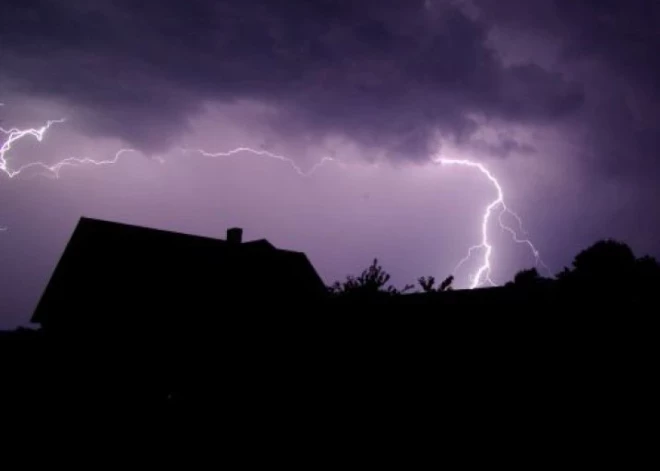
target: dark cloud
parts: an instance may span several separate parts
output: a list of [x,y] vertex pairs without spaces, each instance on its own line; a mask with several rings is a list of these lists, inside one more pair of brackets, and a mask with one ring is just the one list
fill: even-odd
[[0,30],[0,79],[26,93],[61,99],[80,112],[78,123],[88,132],[120,137],[145,150],[163,150],[187,124],[187,120],[207,101],[259,100],[279,108],[279,118],[268,124],[282,132],[303,125],[311,133],[342,135],[392,156],[426,160],[437,132],[461,140],[475,129],[467,114],[475,112],[513,122],[554,122],[581,107],[584,90],[561,75],[532,64],[504,66],[496,53],[486,45],[488,22],[472,19],[451,2],[344,0],[270,2],[253,0],[221,1],[135,1],[7,0],[0,7],[0,17],[7,19]]
[[585,102],[576,124],[584,128],[585,144],[596,156],[597,170],[617,178],[626,176],[636,180],[647,177],[655,179],[660,171],[660,125],[660,2],[653,0],[587,0],[583,1],[563,0],[540,0],[534,2],[534,8],[529,8],[529,3],[522,0],[473,0],[480,17],[491,25],[510,32],[518,44],[532,38],[543,38],[558,46],[558,56],[555,66],[585,84]]
[[568,2],[564,0],[558,2],[559,16],[564,25],[566,41],[563,52],[569,66],[584,60],[594,63],[601,74],[593,83],[592,113],[589,117],[591,143],[597,148],[605,171],[617,176],[628,176],[637,180],[645,176],[655,180],[660,172],[660,89],[660,3],[653,0]]
[[480,150],[485,154],[497,157],[504,158],[514,153],[524,155],[534,154],[538,151],[533,145],[520,141],[504,133],[498,133],[496,144],[484,142],[483,140],[472,140],[472,144],[475,149]]

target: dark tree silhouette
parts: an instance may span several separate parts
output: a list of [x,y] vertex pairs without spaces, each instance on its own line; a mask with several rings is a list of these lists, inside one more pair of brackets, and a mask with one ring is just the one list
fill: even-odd
[[650,256],[644,256],[635,260],[635,272],[637,277],[639,277],[640,281],[646,280],[651,281],[656,281],[660,279],[660,263],[654,258]]
[[451,275],[448,277],[443,281],[438,289],[438,291],[446,291],[453,290],[452,284],[454,279],[453,275]]
[[636,258],[632,250],[627,244],[611,239],[599,241],[577,254],[574,259],[571,268],[565,267],[563,271],[557,274],[557,278],[561,291],[574,300],[582,299],[590,302],[607,303],[615,302],[634,303],[640,303],[645,306],[655,303],[656,294],[660,286],[660,265],[653,257],[647,256]]
[[611,239],[599,241],[578,253],[573,260],[571,269],[566,268],[556,276],[562,283],[583,288],[614,288],[618,291],[629,288],[634,281],[635,276],[636,258],[630,247],[625,243]]
[[618,275],[633,269],[635,262],[635,256],[632,250],[627,244],[614,240],[604,240],[596,243],[577,254],[573,262],[574,270],[587,276],[598,278],[604,278]]
[[434,285],[435,283],[435,278],[431,276],[429,277],[419,277],[418,282],[423,291],[427,293],[435,291]]
[[645,257],[638,258],[635,263],[635,277],[634,281],[638,290],[645,298],[654,299],[658,289],[660,289],[660,264],[655,258],[648,256],[643,256]]
[[357,277],[349,275],[344,282],[336,282],[329,288],[330,294],[341,295],[364,295],[387,294],[394,295],[409,291],[414,287],[411,285],[407,285],[401,290],[391,286],[386,286],[391,277],[378,263],[378,259],[374,259],[371,265],[366,269]]
[[519,287],[530,287],[538,285],[544,278],[539,274],[537,268],[532,268],[528,269],[522,270],[515,274],[512,284]]
[[421,277],[417,280],[424,293],[449,291],[453,289],[451,286],[455,277],[451,276],[447,277],[436,289],[435,286],[435,278],[431,276],[429,277]]

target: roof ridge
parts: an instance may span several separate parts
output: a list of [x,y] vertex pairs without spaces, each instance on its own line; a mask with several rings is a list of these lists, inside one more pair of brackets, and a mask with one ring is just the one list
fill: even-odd
[[227,240],[208,236],[166,229],[158,228],[142,225],[119,222],[83,216],[80,219],[77,225],[78,226],[85,222],[88,223],[97,223],[106,224],[114,226],[135,229],[172,235],[183,236],[217,242],[227,243]]

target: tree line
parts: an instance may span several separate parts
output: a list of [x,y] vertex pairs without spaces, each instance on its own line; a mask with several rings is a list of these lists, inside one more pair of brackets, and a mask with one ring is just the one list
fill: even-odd
[[[513,287],[525,289],[533,289],[551,284],[567,290],[578,290],[586,292],[594,290],[608,291],[612,293],[649,293],[660,286],[660,264],[654,257],[647,255],[638,258],[627,244],[613,239],[603,239],[580,251],[574,258],[570,267],[564,267],[559,273],[549,277],[543,277],[535,267],[519,271],[504,287]],[[337,297],[375,294],[395,296],[414,292],[415,288],[425,293],[453,291],[453,275],[448,276],[438,284],[433,276],[423,276],[417,279],[417,284],[407,284],[402,289],[389,284],[391,276],[380,264],[376,257],[369,267],[363,270],[359,276],[350,275],[343,281],[338,281],[328,287],[330,294]]]

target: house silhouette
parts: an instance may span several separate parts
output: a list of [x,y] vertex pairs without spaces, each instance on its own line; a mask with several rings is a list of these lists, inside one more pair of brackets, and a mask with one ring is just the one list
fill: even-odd
[[304,253],[279,249],[265,239],[243,242],[241,228],[228,229],[226,240],[185,234],[83,217],[79,222],[36,308],[32,320],[46,330],[71,332],[81,330],[87,333],[142,328],[150,329],[165,328],[180,329],[185,325],[203,326],[223,318],[248,314],[257,309],[282,310],[302,308],[323,298],[326,292],[324,283]]

